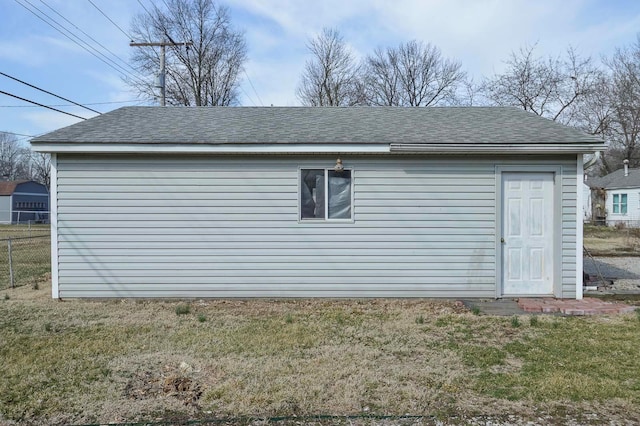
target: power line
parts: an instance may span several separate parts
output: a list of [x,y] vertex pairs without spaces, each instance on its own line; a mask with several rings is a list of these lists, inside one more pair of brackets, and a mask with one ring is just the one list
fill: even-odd
[[108,20],[118,29],[131,41],[133,41],[133,38],[128,34],[116,23],[105,13],[96,5],[94,4],[92,0],[88,0],[91,5],[95,8]]
[[152,19],[153,20],[155,21],[155,19],[153,15],[151,13],[141,1],[142,0],[137,0],[137,1],[150,16]]
[[14,95],[0,90],[0,94],[3,94],[17,99],[37,105],[57,112],[78,118],[84,120],[86,120],[86,118],[70,113],[61,110],[42,104]]
[[166,46],[181,46],[183,45],[188,47],[194,43],[190,42],[181,42],[177,43],[172,40],[169,42],[147,42],[137,43],[131,42],[129,46],[136,47],[147,47],[158,46],[161,48],[160,61],[160,76],[161,102],[161,106],[165,106],[166,102],[166,91],[165,78],[166,74],[165,57],[166,53],[165,50]]
[[[137,102],[140,103],[145,102],[138,99],[134,100],[120,101],[105,102],[83,103],[83,105],[103,105],[116,104],[133,103]],[[0,108],[34,108],[37,106],[29,105],[0,105]],[[48,106],[57,107],[63,107],[74,106],[71,104],[51,104]]]
[[90,35],[77,26],[51,6],[47,4],[44,0],[40,0],[40,2],[59,16],[79,31],[91,40],[113,56],[133,70],[136,71],[132,66],[113,52],[94,38]]
[[253,105],[253,106],[257,106],[257,105],[253,99],[251,97],[244,89],[240,84],[239,86],[238,86],[243,93],[249,100]]
[[243,69],[243,71],[249,83],[257,97],[262,107],[264,104],[261,99],[254,86],[251,80],[246,72],[247,71]]
[[[131,46],[141,46],[168,45],[177,46],[186,45],[188,50],[189,46],[193,44],[193,41],[185,43],[178,43],[174,41],[169,33],[165,29],[164,34],[170,42],[168,43],[130,43]],[[141,0],[136,0],[154,22],[156,21],[156,18]],[[243,70],[249,82],[261,105],[264,106],[262,101],[254,86],[246,72]],[[239,85],[240,89],[249,101],[255,106],[257,106],[256,102],[252,98],[243,87]],[[164,50],[161,51],[161,69],[163,66]],[[169,6],[166,0],[162,0],[167,10],[170,10]],[[177,49],[176,53],[182,60],[186,60]],[[157,12],[159,10],[153,2],[152,5]],[[164,100],[160,103],[164,106]],[[161,96],[164,98],[164,94]],[[162,90],[164,90],[163,86]]]
[[18,136],[21,136],[33,138],[37,136],[24,134],[8,131],[4,131],[0,130],[0,133],[11,134]]
[[[99,54],[93,52],[75,40],[34,11],[28,7],[19,0],[13,0],[17,3],[58,32],[78,46],[92,55],[105,64],[113,69],[117,72],[123,75],[127,75],[144,84],[146,84],[142,79],[134,75],[130,72],[91,46],[86,42],[59,23],[54,19],[34,5],[28,0],[23,0],[36,10],[60,27],[81,41],[87,46]],[[98,54],[103,56],[105,59],[101,58]]]
[[[14,0],[44,22],[74,43],[100,60],[113,68],[111,64],[106,62],[88,49],[89,48],[121,69],[121,70],[116,69],[117,72],[130,74],[130,71],[126,70],[92,46],[80,37],[72,32],[65,26],[33,4],[28,0],[22,0],[34,9],[38,11],[40,15],[20,2],[20,0]],[[78,40],[77,41],[70,37],[71,36]],[[80,44],[79,41],[85,45]],[[44,15],[47,19],[43,18]],[[56,26],[51,23],[52,21]]]
[[33,88],[42,92],[46,93],[55,97],[71,103],[74,105],[81,107],[90,111],[98,114],[102,114],[102,113],[94,109],[85,106],[76,102],[75,102],[46,90],[31,84],[12,76],[0,71],[0,75],[1,75]]

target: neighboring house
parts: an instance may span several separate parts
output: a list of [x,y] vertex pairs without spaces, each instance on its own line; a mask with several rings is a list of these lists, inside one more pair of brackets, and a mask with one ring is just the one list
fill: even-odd
[[610,226],[621,225],[633,227],[640,227],[640,169],[630,169],[628,166],[628,160],[625,160],[622,168],[602,177],[588,178],[587,182],[591,189],[592,198],[597,201],[593,204],[597,207],[602,206],[602,213],[599,222]]
[[0,223],[5,224],[26,223],[30,222],[35,223],[39,223],[48,222],[49,216],[49,193],[45,185],[32,181],[22,180],[20,181],[0,181]]
[[52,153],[52,297],[519,297],[534,296],[582,298],[582,202],[583,154],[604,149],[600,139],[516,108],[282,107],[125,107],[31,140],[34,150]]

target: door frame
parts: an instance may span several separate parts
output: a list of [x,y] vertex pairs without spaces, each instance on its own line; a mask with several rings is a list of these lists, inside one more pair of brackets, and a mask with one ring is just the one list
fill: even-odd
[[[560,299],[562,292],[562,178],[562,167],[550,165],[495,165],[496,187],[496,226],[495,230],[496,266],[496,298],[513,297],[546,297],[553,296]],[[507,294],[503,292],[504,285],[503,252],[504,246],[501,241],[503,229],[503,173],[553,173],[553,183],[554,187],[553,198],[554,207],[553,212],[553,242],[552,247],[553,269],[553,294],[535,294],[527,295]]]

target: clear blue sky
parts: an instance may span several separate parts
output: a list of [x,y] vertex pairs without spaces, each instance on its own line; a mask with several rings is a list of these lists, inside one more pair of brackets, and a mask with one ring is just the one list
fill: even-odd
[[[305,42],[325,26],[338,27],[356,56],[365,56],[375,48],[396,45],[400,42],[415,39],[433,43],[441,49],[444,55],[461,61],[465,70],[477,81],[501,70],[511,51],[527,44],[538,43],[538,54],[559,54],[572,44],[582,55],[590,55],[597,59],[634,42],[640,29],[640,1],[631,0],[228,0],[233,25],[245,32],[248,45],[248,60],[242,86],[241,105],[298,105],[295,90],[307,56]],[[126,105],[142,104],[122,81],[118,72],[76,45],[20,5],[35,6],[69,27],[74,27],[50,9],[48,5],[126,62],[130,55],[129,38],[110,22],[87,0],[0,0],[0,71],[82,104],[104,112]],[[36,135],[80,121],[74,118],[25,103],[0,94],[0,130],[29,135]],[[133,16],[144,11],[137,0],[91,0],[127,33]],[[67,103],[0,76],[0,90],[48,105],[63,105]],[[87,118],[96,115],[78,107],[60,106],[64,110]],[[153,0],[139,0],[149,8]]]

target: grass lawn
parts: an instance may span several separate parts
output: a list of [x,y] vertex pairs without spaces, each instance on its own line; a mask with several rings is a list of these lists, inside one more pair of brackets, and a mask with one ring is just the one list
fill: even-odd
[[27,237],[37,235],[46,235],[50,234],[50,229],[51,229],[49,224],[34,224],[30,225],[24,224],[17,225],[0,225],[0,241],[8,238]]
[[584,227],[584,244],[589,251],[595,256],[640,256],[640,228],[623,228],[619,229],[614,227],[586,225]]
[[[185,301],[86,300],[52,301],[46,281],[36,290],[28,286],[0,292],[0,371],[3,385],[0,395],[0,423],[13,421],[39,424],[176,420],[246,416],[385,415],[422,415],[464,425],[474,417],[498,421],[533,420],[547,425],[575,421],[579,424],[632,423],[640,418],[640,314],[594,317],[525,316],[510,318],[475,315],[452,302],[428,300],[357,300],[233,301],[227,300]],[[350,420],[344,424],[369,424],[364,420]]]
[[9,267],[9,252],[7,239],[12,238],[12,246],[11,257],[13,268],[14,286],[33,285],[40,281],[44,275],[48,274],[51,269],[50,256],[50,225],[44,225],[4,225],[0,225],[0,290],[11,287]]

